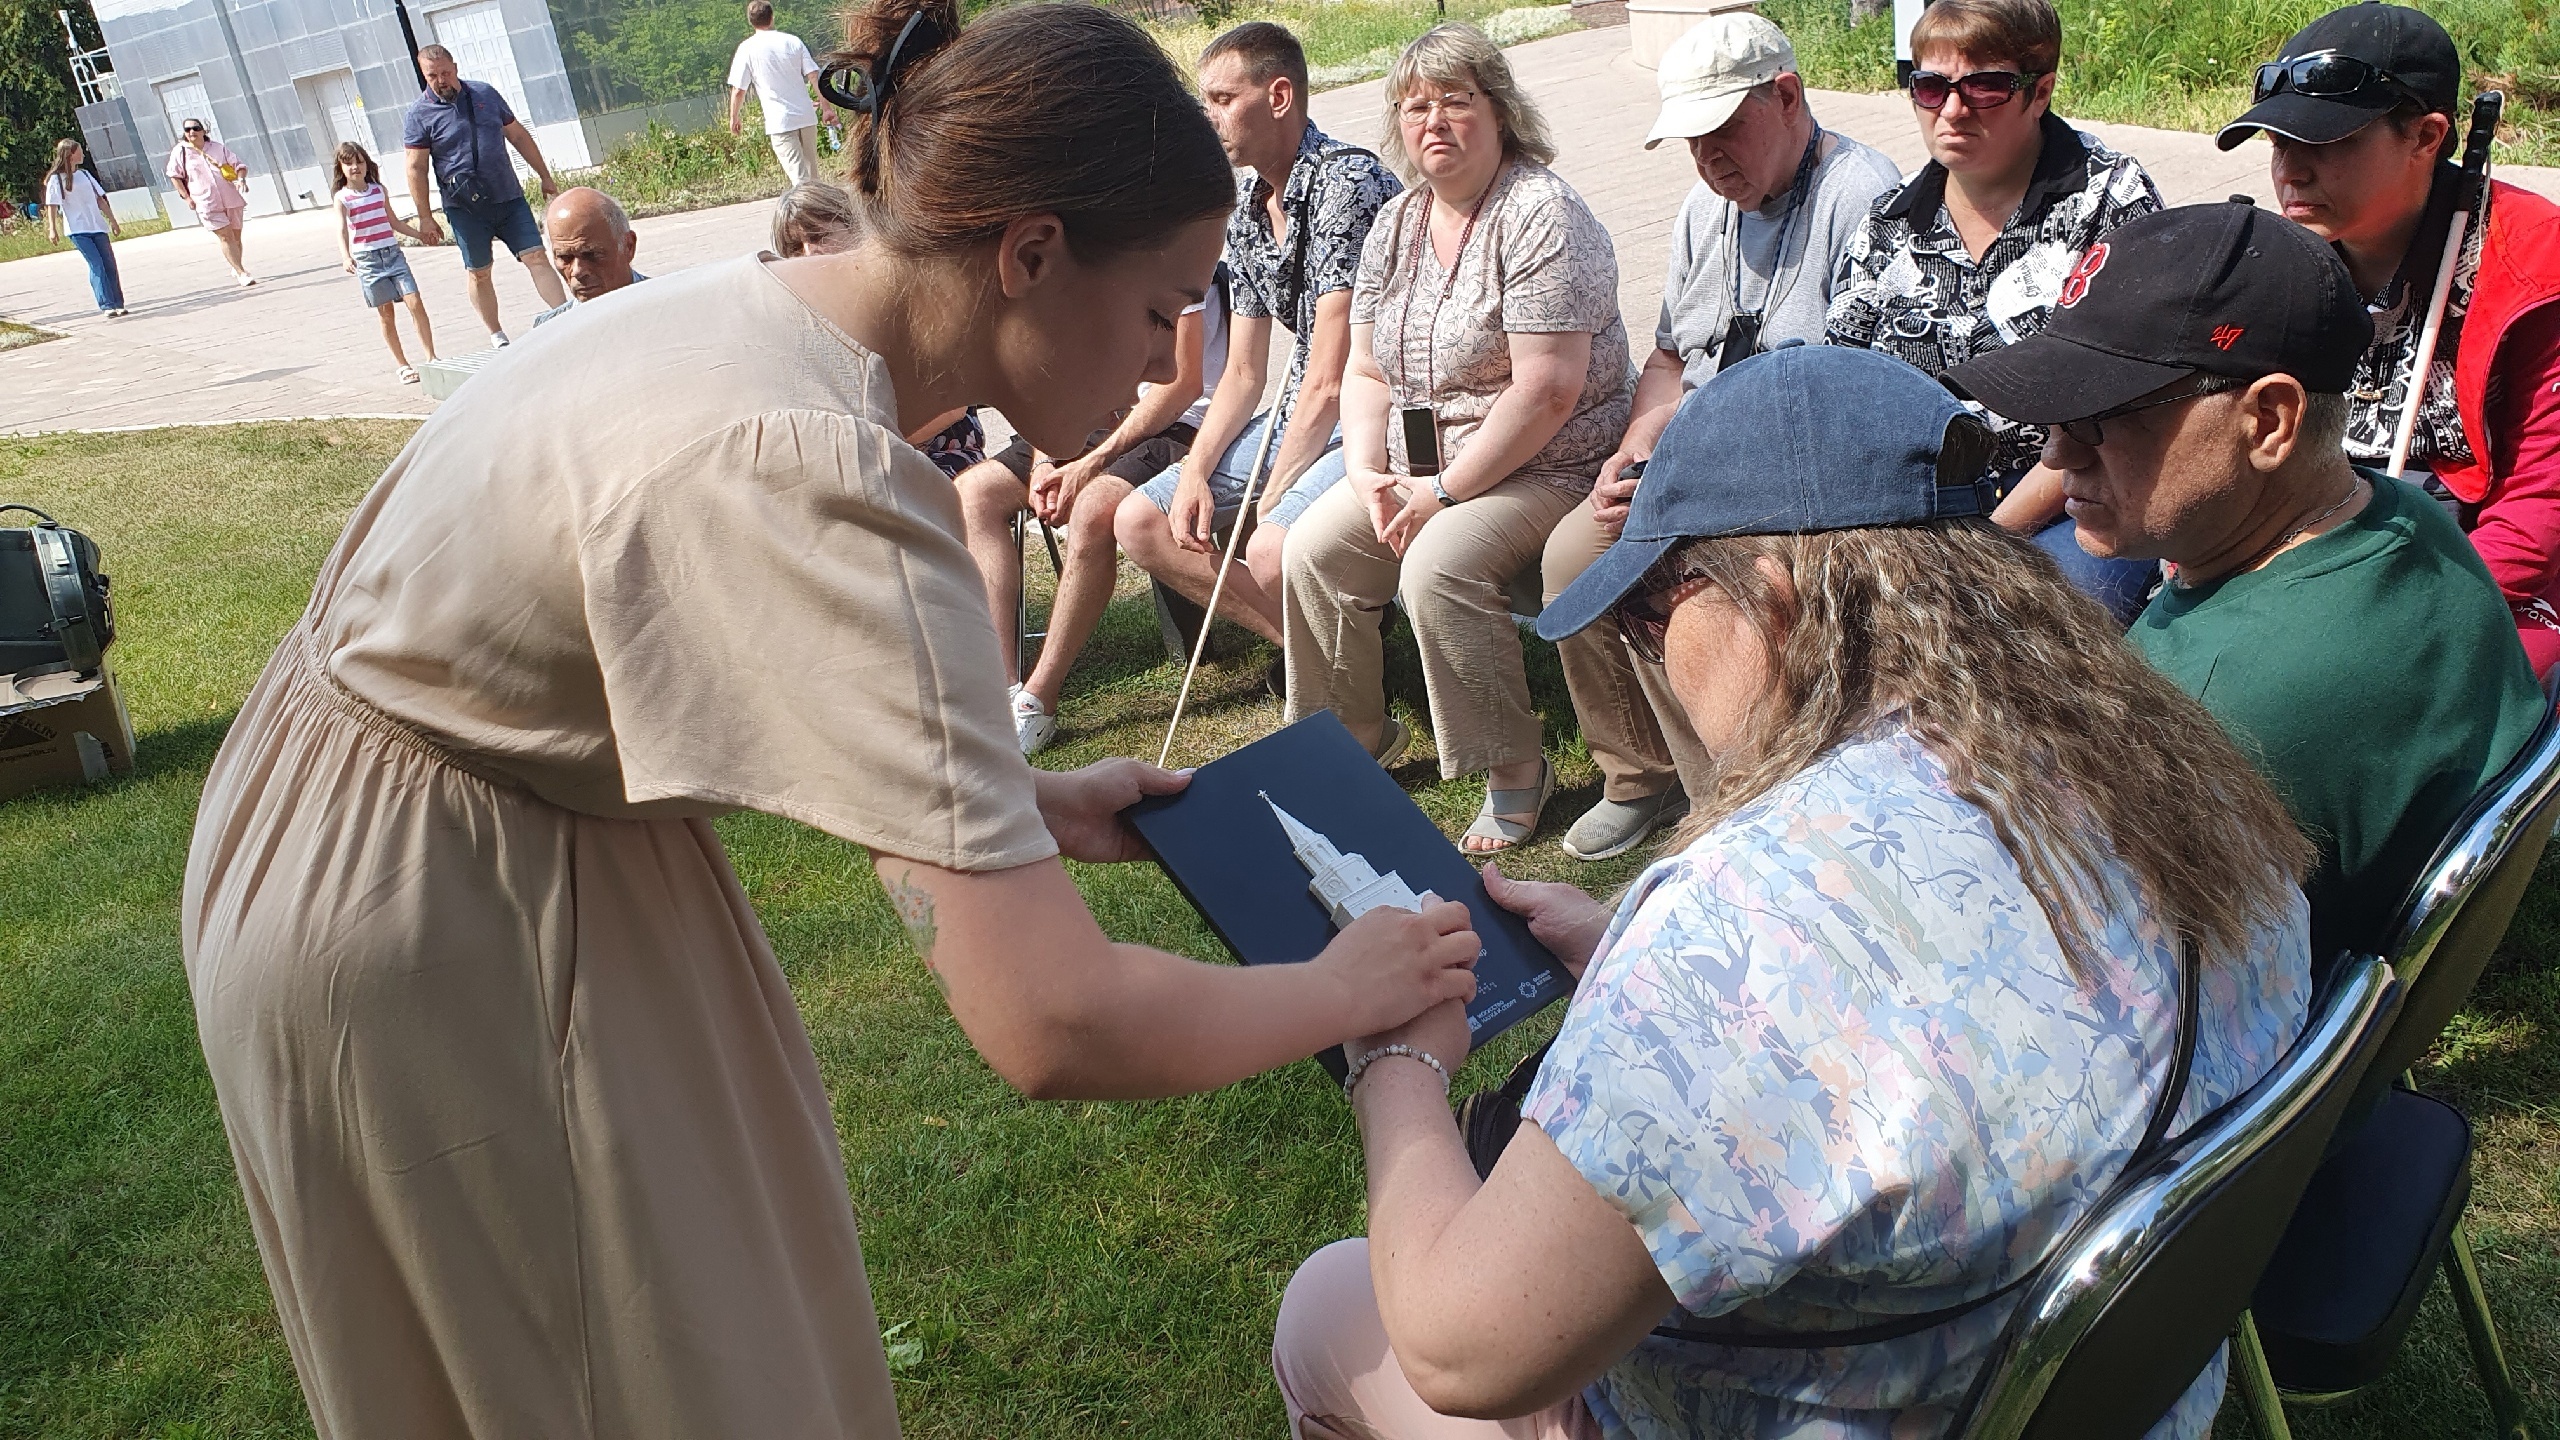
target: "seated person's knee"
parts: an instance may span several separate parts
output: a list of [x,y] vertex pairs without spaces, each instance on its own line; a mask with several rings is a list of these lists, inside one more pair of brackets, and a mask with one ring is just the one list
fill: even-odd
[[1132,496],[1132,486],[1107,474],[1090,481],[1076,497],[1067,526],[1071,539],[1081,544],[1097,543],[1106,547],[1116,544],[1116,530],[1121,509]]
[[1141,566],[1153,568],[1174,548],[1170,518],[1143,492],[1132,491],[1121,500],[1114,511],[1113,525],[1120,547]]
[[986,521],[1004,525],[1025,506],[1024,486],[998,461],[986,460],[963,470],[954,482],[960,498],[965,519],[972,528]]

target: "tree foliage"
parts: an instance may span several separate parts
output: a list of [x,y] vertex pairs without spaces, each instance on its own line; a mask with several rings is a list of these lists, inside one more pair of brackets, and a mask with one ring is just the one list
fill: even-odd
[[[567,40],[581,59],[607,73],[620,101],[635,97],[642,104],[658,104],[714,93],[724,88],[731,54],[748,33],[743,0],[634,0],[627,4],[602,7],[597,19],[574,30]],[[778,5],[777,25],[799,34],[821,56],[835,43],[837,24],[817,7]],[[795,27],[790,10],[806,12]]]
[[75,114],[80,101],[69,69],[69,50],[56,9],[68,9],[84,49],[102,44],[89,0],[0,0],[0,198],[22,203],[38,199],[55,141],[81,137]]

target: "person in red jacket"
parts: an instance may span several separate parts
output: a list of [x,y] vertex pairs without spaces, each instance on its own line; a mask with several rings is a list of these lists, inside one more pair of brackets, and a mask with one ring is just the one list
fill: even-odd
[[2258,72],[2254,106],[2219,132],[2223,150],[2263,131],[2271,141],[2270,175],[2282,213],[2333,243],[2374,318],[2374,337],[2357,371],[2345,449],[2360,464],[2385,467],[2405,408],[2419,406],[2407,474],[2452,508],[2506,597],[2538,677],[2560,664],[2560,303],[2560,205],[2512,185],[2492,182],[2474,202],[2430,369],[2413,402],[2409,374],[2462,185],[2452,155],[2461,96],[2459,55],[2443,27],[2419,10],[2369,0],[2332,11],[2299,32]]

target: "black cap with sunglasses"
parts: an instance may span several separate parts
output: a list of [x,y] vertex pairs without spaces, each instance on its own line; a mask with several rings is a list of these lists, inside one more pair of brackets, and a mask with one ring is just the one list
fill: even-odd
[[2453,41],[2439,23],[2419,10],[2366,0],[2330,12],[2293,35],[2273,61],[2258,68],[2252,108],[2218,132],[2216,144],[2227,151],[2261,130],[2309,144],[2328,144],[2345,138],[2404,104],[2452,117],[2460,105],[2460,59]]
[[[2372,334],[2372,320],[2336,252],[2307,229],[2237,198],[2233,202],[2178,207],[2127,221],[2085,252],[2063,285],[2050,321],[2041,333],[1957,367],[1945,376],[1948,386],[2015,422],[2060,425],[2088,444],[2103,439],[2096,421],[2283,372],[2314,393],[2346,393]],[[2152,402],[2143,398],[2199,373],[2202,378]]]

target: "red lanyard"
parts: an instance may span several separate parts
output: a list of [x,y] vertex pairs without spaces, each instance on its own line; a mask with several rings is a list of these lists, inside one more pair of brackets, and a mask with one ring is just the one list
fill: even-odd
[[[1436,389],[1437,326],[1441,311],[1451,291],[1479,218],[1495,190],[1501,185],[1506,175],[1500,171],[1484,189],[1469,212],[1453,257],[1448,265],[1431,314],[1429,334],[1426,338],[1426,385],[1420,400],[1427,405]],[[1422,251],[1430,244],[1429,230],[1432,202],[1426,199],[1418,208],[1417,233],[1408,267],[1408,277],[1399,327],[1400,361],[1410,341],[1410,316]]]

